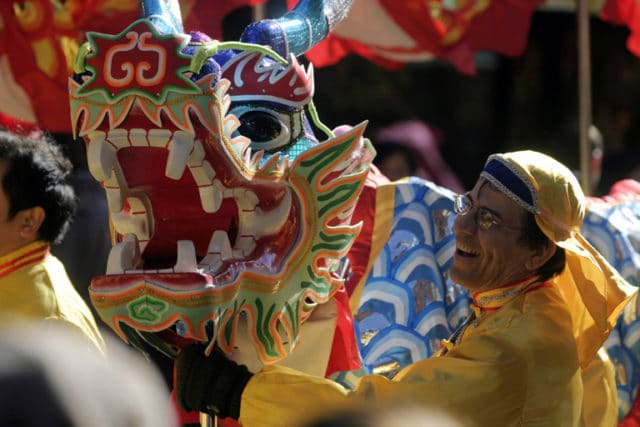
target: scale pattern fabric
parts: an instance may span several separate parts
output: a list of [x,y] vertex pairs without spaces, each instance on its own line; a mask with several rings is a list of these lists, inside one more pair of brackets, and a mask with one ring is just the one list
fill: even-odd
[[374,263],[364,289],[355,321],[364,364],[372,370],[382,370],[390,374],[415,361],[429,357],[439,349],[441,339],[446,338],[469,313],[469,298],[462,287],[451,282],[446,274],[455,249],[455,242],[452,229],[453,221],[453,192],[423,179],[411,178],[395,185],[395,203],[389,239]]

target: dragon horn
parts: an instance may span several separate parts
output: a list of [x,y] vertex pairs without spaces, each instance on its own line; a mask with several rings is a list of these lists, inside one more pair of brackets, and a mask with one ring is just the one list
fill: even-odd
[[263,20],[250,24],[244,31],[241,37],[241,41],[251,43],[270,46],[280,55],[286,58],[291,54],[298,56],[306,52],[327,36],[332,29],[345,18],[354,0],[301,0],[294,9],[287,13],[282,18]]
[[161,34],[180,34],[184,32],[180,7],[178,1],[179,0],[140,0],[140,6],[142,13],[142,17],[151,21]]

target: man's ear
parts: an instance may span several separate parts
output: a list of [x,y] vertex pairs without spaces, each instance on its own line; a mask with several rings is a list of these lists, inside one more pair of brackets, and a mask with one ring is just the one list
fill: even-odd
[[19,225],[19,229],[20,237],[28,241],[36,241],[39,237],[39,230],[45,218],[45,212],[43,208],[39,206],[34,207],[22,210],[17,213],[16,218]]
[[532,250],[531,256],[525,264],[525,267],[530,271],[536,271],[542,267],[555,253],[557,249],[556,245],[549,240],[545,245]]

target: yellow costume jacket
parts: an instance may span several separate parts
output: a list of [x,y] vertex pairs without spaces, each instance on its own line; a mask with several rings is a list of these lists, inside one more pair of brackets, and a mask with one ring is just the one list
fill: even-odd
[[[458,336],[455,342],[447,343],[442,355],[423,360],[406,367],[391,380],[375,375],[364,377],[354,390],[348,390],[329,380],[309,376],[277,366],[267,366],[250,380],[242,396],[240,423],[244,426],[291,426],[300,425],[316,414],[348,404],[374,403],[369,407],[374,410],[376,403],[411,402],[443,409],[471,425],[484,426],[576,426],[593,425],[614,426],[616,422],[615,386],[612,373],[607,364],[598,357],[585,364],[583,371],[571,315],[560,289],[555,282],[536,283],[531,280],[474,295],[476,316]],[[588,372],[589,383],[597,387],[596,407],[583,412],[583,397],[590,393],[583,385],[583,372]],[[585,420],[588,415],[599,419]]]
[[71,283],[61,262],[49,253],[50,246],[45,242],[39,241],[30,244],[10,254],[0,257],[0,313],[3,317],[3,323],[16,321],[15,316],[20,316],[28,320],[41,319],[49,321],[61,321],[84,334],[96,346],[104,352],[104,342],[91,311]]

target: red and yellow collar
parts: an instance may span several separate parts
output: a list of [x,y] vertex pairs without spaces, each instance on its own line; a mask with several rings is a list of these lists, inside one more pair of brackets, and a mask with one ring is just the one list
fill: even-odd
[[530,276],[520,281],[513,282],[494,289],[483,291],[479,291],[472,294],[473,301],[473,305],[479,308],[481,312],[491,311],[495,311],[520,294],[528,292],[543,287],[551,286],[552,282],[543,282],[541,283],[537,281],[537,276]]
[[449,339],[442,340],[441,347],[439,354],[441,356],[452,350],[456,344],[465,333],[469,325],[477,326],[478,320],[482,318],[483,314],[497,310],[513,299],[522,294],[544,287],[552,286],[552,282],[539,282],[537,276],[531,276],[519,281],[510,283],[497,288],[485,291],[479,291],[472,294],[473,302],[470,306],[473,312],[458,328]]
[[13,252],[4,256],[0,257],[0,278],[5,277],[18,270],[35,264],[43,260],[49,253],[50,247],[49,243],[42,241],[36,241]]

